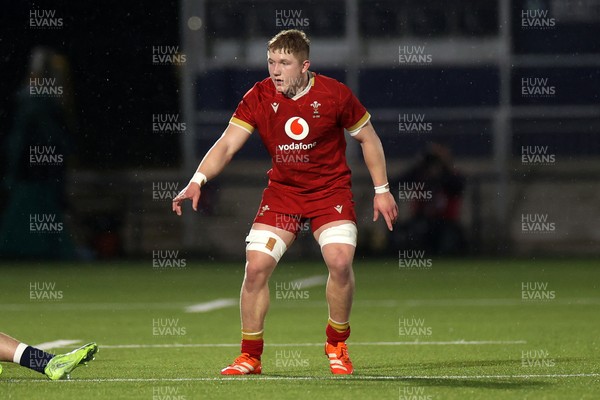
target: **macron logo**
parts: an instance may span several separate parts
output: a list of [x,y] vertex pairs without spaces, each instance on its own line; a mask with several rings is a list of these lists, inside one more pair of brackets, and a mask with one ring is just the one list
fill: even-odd
[[279,107],[279,103],[278,103],[275,102],[271,104],[272,107],[274,112],[277,113],[278,107]]
[[340,214],[342,213],[343,206],[342,205],[338,205],[333,208]]

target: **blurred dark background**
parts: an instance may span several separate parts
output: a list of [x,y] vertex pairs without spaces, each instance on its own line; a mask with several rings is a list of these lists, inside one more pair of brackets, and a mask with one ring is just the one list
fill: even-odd
[[[434,249],[420,242],[452,215],[452,237],[461,237],[448,249],[438,250],[443,255],[587,255],[600,253],[600,232],[592,221],[598,218],[597,158],[600,152],[600,98],[600,1],[517,0],[385,1],[356,0],[312,1],[182,1],[108,2],[92,5],[74,1],[5,2],[2,7],[0,124],[3,232],[5,245],[0,258],[66,257],[62,254],[38,255],[10,248],[30,240],[32,215],[53,215],[65,223],[60,236],[53,232],[33,233],[37,246],[62,246],[70,240],[68,258],[93,259],[128,257],[149,258],[156,249],[180,250],[198,257],[239,259],[243,254],[243,239],[254,216],[269,164],[259,139],[250,140],[224,174],[205,188],[201,213],[179,219],[170,214],[170,197],[185,185],[202,155],[220,135],[241,96],[257,81],[267,76],[264,55],[266,41],[284,27],[304,29],[312,39],[312,69],[347,83],[369,110],[386,151],[391,187],[397,195],[404,222],[393,236],[369,220],[372,195],[368,175],[356,146],[349,146],[361,235],[360,255],[395,257],[405,248]],[[44,186],[16,188],[9,155],[19,134],[17,120],[33,121],[36,115],[19,112],[19,92],[29,85],[32,51],[42,45],[67,60],[70,71],[65,86],[73,89],[69,104],[58,98],[73,123],[57,122],[71,143],[64,153],[56,204],[44,210],[17,200],[15,193],[44,202]],[[418,178],[441,205],[431,212],[438,219],[414,226],[415,203],[403,199],[399,185],[424,157],[438,157],[435,178]],[[522,217],[528,213],[547,217],[556,228],[530,234],[522,229]],[[309,237],[299,240],[289,257],[319,254]],[[523,79],[539,79],[533,89],[553,88],[551,95],[523,96]],[[526,163],[521,156],[536,146],[545,147],[546,160]],[[417,118],[424,124],[407,133],[398,123]],[[171,119],[186,125],[158,129],[152,123]],[[414,52],[422,55],[421,61],[405,62],[398,55]],[[21,149],[54,144],[55,135],[45,142],[22,143]],[[30,183],[36,166],[21,164]],[[448,178],[459,176],[461,183],[448,190]],[[156,63],[155,52],[169,56],[166,63]],[[51,99],[34,107],[50,107]],[[43,25],[32,26],[31,17]]]
[[[15,106],[14,95],[27,79],[30,54],[34,46],[47,46],[66,56],[71,65],[78,129],[75,138],[79,151],[74,157],[78,165],[94,169],[152,166],[176,166],[178,161],[178,142],[163,135],[147,135],[148,117],[154,110],[179,109],[176,70],[169,67],[155,68],[150,61],[152,45],[172,44],[179,42],[178,25],[178,1],[157,1],[134,5],[110,0],[97,6],[75,1],[6,2],[3,6],[1,82],[0,127],[2,134],[10,129]],[[55,10],[57,18],[63,18],[62,27],[55,29],[33,28],[29,26],[30,10]]]

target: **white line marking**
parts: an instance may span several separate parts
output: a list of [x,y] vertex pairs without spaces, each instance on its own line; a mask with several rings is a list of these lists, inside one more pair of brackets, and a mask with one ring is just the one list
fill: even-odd
[[506,341],[471,341],[460,340],[456,341],[424,341],[402,342],[358,342],[356,343],[350,342],[350,344],[355,345],[381,345],[385,346],[410,345],[496,345],[519,344],[524,344],[528,343],[524,340]]
[[[504,341],[470,341],[460,340],[458,341],[433,341],[377,342],[350,342],[349,346],[390,346],[415,345],[419,346],[434,345],[503,345],[524,344],[528,343],[524,340]],[[196,344],[134,344],[112,345],[99,345],[100,348],[105,349],[143,348],[181,348],[204,347],[239,347],[240,343],[214,343],[210,344],[204,343]],[[266,347],[307,347],[324,346],[323,342],[319,343],[268,343]]]
[[291,282],[292,287],[296,287],[293,285],[299,285],[301,289],[307,289],[313,287],[322,286],[327,283],[328,275],[317,275],[311,277],[300,279],[295,280]]
[[323,381],[346,380],[352,381],[371,380],[391,380],[395,381],[410,380],[467,380],[471,379],[475,380],[488,379],[523,379],[546,378],[576,378],[581,377],[588,378],[600,377],[600,373],[577,373],[573,374],[535,374],[513,375],[465,375],[419,376],[400,376],[354,375],[334,377],[286,376],[275,376],[255,375],[251,377],[246,376],[232,377],[208,377],[186,378],[103,378],[63,380],[51,381],[47,379],[7,379],[2,381],[10,383],[38,383],[53,384],[61,382],[64,383],[83,383],[94,382],[98,383],[109,382],[191,382],[218,381],[250,381],[254,380],[275,381]]
[[600,298],[567,298],[550,300],[546,301],[524,300],[517,298],[472,298],[470,299],[409,299],[401,302],[402,305],[410,307],[427,306],[445,307],[449,306],[453,307],[460,306],[475,306],[479,307],[498,306],[518,306],[541,305],[600,305]]
[[[519,306],[527,307],[532,306],[579,306],[600,305],[600,298],[563,298],[546,301],[529,301],[512,298],[499,298],[493,299],[479,298],[469,299],[423,299],[389,300],[358,300],[353,303],[357,307],[391,308],[402,307],[418,307],[422,306],[439,307],[458,307]],[[33,311],[55,311],[53,312],[86,310],[105,311],[124,311],[139,310],[143,311],[158,310],[172,310],[192,306],[191,302],[151,303],[64,303],[42,303],[0,304],[0,311],[10,312]],[[326,300],[304,300],[300,302],[275,302],[271,304],[271,308],[287,308],[302,309],[327,307]]]
[[82,341],[80,340],[56,340],[54,341],[41,343],[33,346],[34,347],[43,350],[48,350],[57,348],[61,348],[75,344],[79,343]]
[[205,303],[201,303],[192,305],[185,308],[185,312],[192,313],[203,313],[211,311],[218,310],[222,308],[232,307],[238,304],[239,300],[237,299],[218,299],[216,300],[208,301]]
[[0,304],[0,310],[7,311],[68,311],[88,310],[105,311],[122,311],[141,310],[176,309],[190,305],[191,302],[167,303],[137,303],[133,302],[127,303],[64,303],[34,303],[12,304]]

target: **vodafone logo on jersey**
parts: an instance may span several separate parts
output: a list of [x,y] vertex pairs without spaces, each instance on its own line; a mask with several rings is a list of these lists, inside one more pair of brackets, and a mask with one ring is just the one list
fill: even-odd
[[306,121],[303,118],[295,116],[297,117],[292,117],[287,120],[284,128],[287,135],[291,138],[295,140],[301,140],[305,139],[308,135],[309,131],[309,127]]

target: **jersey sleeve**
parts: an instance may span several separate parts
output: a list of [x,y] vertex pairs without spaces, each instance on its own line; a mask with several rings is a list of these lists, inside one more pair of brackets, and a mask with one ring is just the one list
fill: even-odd
[[351,136],[355,136],[370,119],[370,115],[365,108],[346,85],[340,83],[340,103],[339,101],[340,108],[339,113],[341,119],[340,122],[342,126],[346,129]]
[[258,103],[256,93],[256,86],[255,86],[247,92],[242,98],[229,122],[231,124],[239,127],[252,134],[256,127],[255,112],[258,107]]

